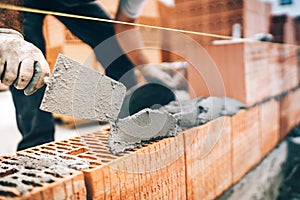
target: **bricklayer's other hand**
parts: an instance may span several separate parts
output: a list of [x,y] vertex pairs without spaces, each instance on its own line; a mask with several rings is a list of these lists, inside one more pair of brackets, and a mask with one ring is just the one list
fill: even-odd
[[30,43],[25,41],[20,33],[14,30],[10,29],[0,28],[0,78],[1,82],[8,86],[13,85],[18,89],[23,90],[26,95],[30,95],[40,88],[44,85],[44,77],[49,76],[50,72],[49,66],[42,53],[37,47]]
[[161,84],[172,89],[177,89],[180,85],[182,83],[182,79],[184,79],[184,76],[178,73],[172,76],[170,72],[169,74],[168,71],[171,69],[163,67],[163,64],[147,64],[139,67],[141,73],[148,82],[153,83]]

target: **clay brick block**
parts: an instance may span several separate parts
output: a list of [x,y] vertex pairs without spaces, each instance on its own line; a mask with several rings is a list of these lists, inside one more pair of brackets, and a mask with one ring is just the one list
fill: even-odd
[[[262,101],[267,98],[278,95],[298,85],[297,66],[295,56],[295,46],[282,47],[282,45],[269,43],[251,41],[237,42],[204,46],[205,48],[215,63],[217,68],[220,72],[222,80],[214,80],[217,81],[223,81],[227,96],[238,100],[249,106]],[[196,96],[210,96],[206,83],[203,80],[200,73],[195,72],[191,66],[188,70],[188,79],[192,89],[196,94]]]
[[66,159],[72,156],[88,160],[90,164],[89,168],[82,170],[84,177],[87,194],[88,199],[161,199],[165,198],[176,199],[186,199],[185,169],[184,148],[184,142],[182,133],[176,137],[168,138],[154,142],[132,151],[121,154],[117,156],[112,155],[109,151],[107,140],[108,138],[108,131],[100,131],[58,142],[53,142],[23,151],[17,153],[20,155],[28,154],[33,156],[43,154],[56,155]]
[[89,161],[89,168],[81,170],[83,171],[86,189],[87,194],[85,198],[92,199],[100,199],[111,198],[115,196],[114,192],[116,191],[116,184],[115,184],[118,180],[112,172],[110,172],[109,163],[114,161],[121,156],[115,156],[110,153],[108,146],[108,130],[92,133],[62,141],[49,143],[22,151],[18,152],[18,155],[42,155],[46,154],[59,156],[63,158],[68,159],[72,156],[84,159]]
[[280,104],[280,139],[282,139],[286,137],[286,136],[295,125],[297,125],[297,121],[294,114],[295,114],[295,109],[293,105],[294,105],[295,97],[293,92],[291,91],[289,92],[280,98],[279,102]]
[[297,51],[298,47],[294,45],[286,45],[288,44],[282,46],[282,48],[281,59],[283,67],[283,91],[287,91],[297,86],[299,82],[298,77],[298,64]]
[[[179,0],[175,2],[175,6],[171,8],[171,12],[166,12],[165,6],[159,3],[159,10],[164,19],[168,18],[168,20],[162,20],[162,23],[167,23],[171,24],[171,27],[183,30],[188,30],[230,36],[232,35],[232,27],[236,22],[242,25],[242,37],[253,37],[254,34],[261,33],[269,33],[271,8],[271,4],[266,2],[261,2],[258,0],[247,1],[249,0],[226,0],[222,1],[214,0],[208,1],[198,0],[181,1]],[[192,35],[188,35],[201,44],[209,44],[217,38],[208,36],[202,37]],[[173,40],[166,36],[165,40],[171,41]],[[171,62],[176,60],[167,60]]]
[[232,183],[232,176],[231,133],[231,121],[230,117],[222,117],[207,123],[207,124],[184,131],[185,147],[187,181],[187,199],[214,199],[227,189],[229,188]]
[[262,104],[258,106],[259,112],[259,138],[261,155],[264,157],[265,156],[277,145],[280,139],[280,115],[279,102],[274,99],[271,100]]
[[142,148],[136,152],[136,154],[138,165],[138,169],[140,189],[140,199],[163,199],[167,198],[172,199],[186,199],[185,169],[184,154],[184,146],[183,135],[180,133],[177,137],[167,138],[150,144]]
[[[0,175],[1,179],[0,184],[0,199],[37,199],[35,200],[60,199],[86,199],[86,189],[84,183],[84,177],[82,172],[63,166],[55,166],[54,170],[52,167],[43,167],[48,159],[52,159],[54,158],[43,158],[39,156],[28,155],[24,156],[20,155],[0,160]],[[36,162],[34,165],[30,164],[32,162]]]
[[257,106],[246,110],[242,110],[238,112],[235,116],[232,116],[232,160],[233,166],[232,164],[233,174],[233,184],[237,183],[246,173],[260,161],[262,157],[260,152],[259,141],[259,115]]

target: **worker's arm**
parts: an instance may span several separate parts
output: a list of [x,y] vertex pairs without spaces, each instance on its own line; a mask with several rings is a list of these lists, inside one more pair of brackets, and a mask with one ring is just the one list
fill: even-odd
[[[155,64],[151,63],[149,59],[146,55],[144,51],[144,47],[143,40],[140,33],[139,29],[134,26],[121,24],[115,24],[114,26],[118,41],[124,51],[135,66],[140,70],[142,74],[148,82],[157,83],[165,85],[172,88],[175,88],[177,83],[172,78],[169,74],[164,72],[160,66],[160,64]],[[137,17],[138,17],[145,2],[145,0],[120,0],[120,2],[116,18],[117,21],[128,22],[133,23]]]
[[49,75],[50,71],[49,66],[42,53],[37,47],[30,43],[24,40],[22,34],[12,29],[0,28],[0,78],[1,82],[8,86],[13,85],[18,89],[24,89],[24,94],[29,95],[33,93],[44,85],[44,77]]
[[[115,31],[117,35],[118,40],[123,49],[135,66],[139,66],[147,64],[151,63],[150,62],[147,57],[143,51],[144,47],[143,41],[140,34],[139,30],[134,26],[121,24],[114,24]],[[120,0],[119,7],[117,12],[116,19],[118,21],[134,23],[136,19],[139,15],[140,13],[145,0]],[[118,34],[123,32],[128,30],[127,34],[125,33],[122,34],[118,36]],[[137,49],[134,51],[129,53],[132,49]]]

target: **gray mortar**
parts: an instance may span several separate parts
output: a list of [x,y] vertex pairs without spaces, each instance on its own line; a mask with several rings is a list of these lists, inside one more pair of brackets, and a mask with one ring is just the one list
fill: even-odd
[[181,130],[183,130],[203,124],[222,116],[231,116],[238,112],[241,109],[246,108],[246,106],[240,102],[234,99],[226,97],[210,97],[206,98],[201,98],[189,100],[181,101],[174,101],[163,107],[159,110],[170,112],[178,121],[178,124]]
[[[5,188],[15,188],[17,191],[17,193],[13,193],[17,196],[28,193],[35,187],[39,187],[46,183],[50,183],[66,175],[70,175],[77,170],[84,169],[89,167],[89,163],[87,160],[78,158],[75,156],[70,156],[74,159],[67,160],[63,159],[56,155],[45,155],[41,156],[19,156],[14,158],[10,160],[9,159],[1,162],[0,169],[1,178],[0,181],[0,190],[5,191]],[[2,175],[11,170],[13,170],[13,172],[6,175]]]
[[82,118],[101,121],[111,121],[116,119],[119,113],[126,91],[126,87],[122,84],[100,73],[81,65],[81,64],[63,55],[59,55],[55,65],[55,68],[51,76],[47,82],[47,86],[43,100],[40,109],[51,112]]
[[170,113],[171,114],[177,119],[178,123],[179,126],[181,130],[195,126],[199,124],[197,120],[198,115],[200,111],[200,109],[198,105],[199,101],[203,98],[198,98],[200,99],[196,99],[181,101],[175,101],[171,102],[167,105],[159,109],[162,111],[165,111]]
[[[174,101],[163,107],[157,110],[146,109],[132,116],[127,117],[123,119],[119,119],[115,122],[111,122],[111,130],[109,136],[109,146],[112,153],[117,154],[126,150],[132,149],[139,146],[149,140],[161,137],[168,137],[174,135],[176,135],[179,130],[183,130],[200,125],[217,118],[221,116],[229,115],[230,116],[235,114],[241,109],[246,108],[246,106],[237,100],[225,97],[210,97],[205,99],[203,98],[181,101]],[[176,122],[178,126],[174,126]]]
[[152,140],[153,139],[174,136],[176,136],[178,132],[177,121],[172,115],[166,112],[159,111],[157,110],[145,109],[131,116],[127,117],[123,119],[119,119],[115,122],[111,122],[111,128],[108,141],[110,149],[113,154],[117,154],[126,150],[135,148],[143,144],[143,142]]
[[231,116],[235,114],[241,109],[246,108],[246,106],[240,102],[234,99],[226,97],[209,97],[199,102],[198,106],[202,109],[198,116],[198,121],[199,119],[200,124],[202,124],[222,116]]

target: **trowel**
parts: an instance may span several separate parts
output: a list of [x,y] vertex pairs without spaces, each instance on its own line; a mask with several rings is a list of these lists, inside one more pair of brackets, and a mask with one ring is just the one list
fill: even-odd
[[123,84],[108,77],[103,74],[86,67],[75,61],[65,56],[60,54],[56,61],[53,72],[46,82],[47,86],[40,108],[41,110],[85,119],[101,121],[112,121],[117,119],[126,92],[126,88]]

